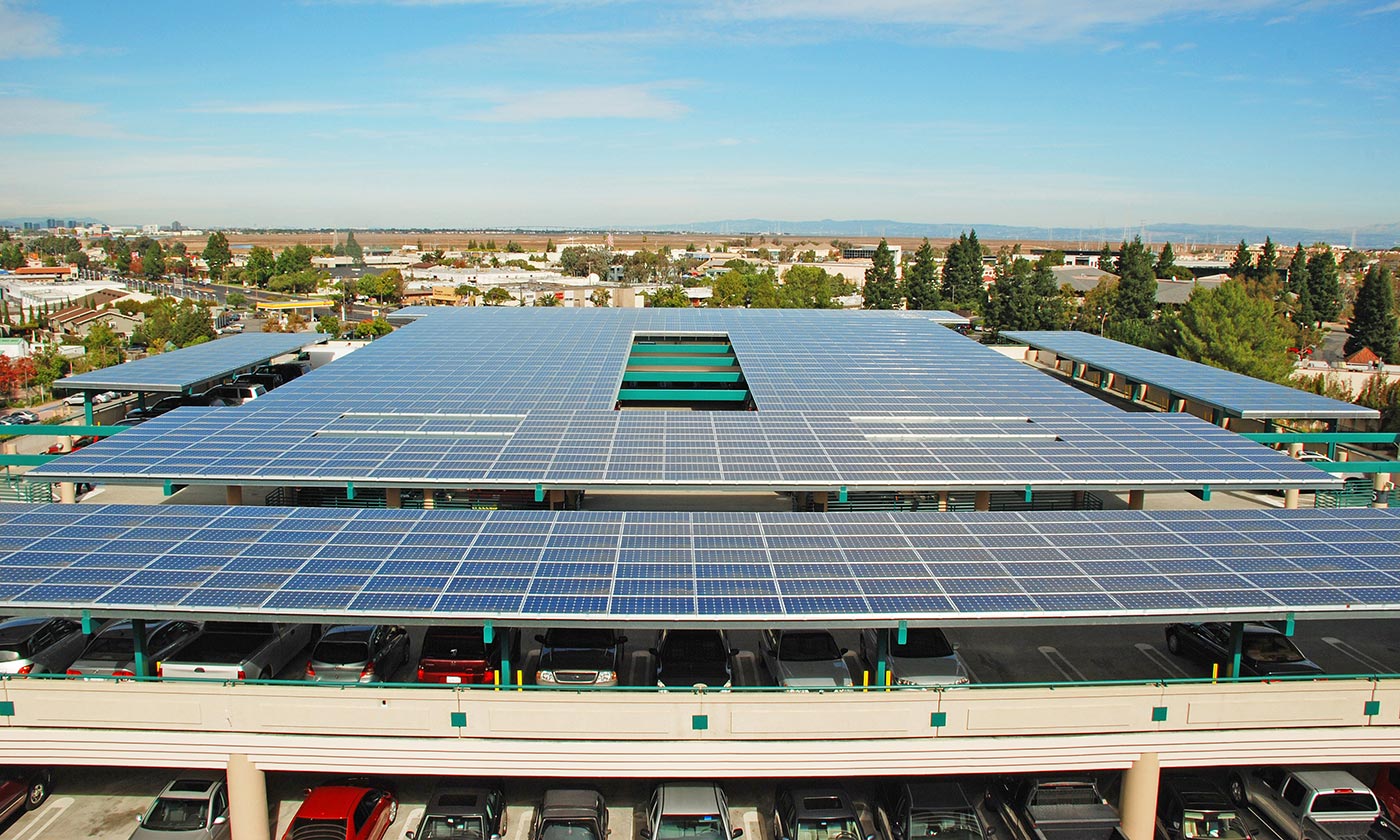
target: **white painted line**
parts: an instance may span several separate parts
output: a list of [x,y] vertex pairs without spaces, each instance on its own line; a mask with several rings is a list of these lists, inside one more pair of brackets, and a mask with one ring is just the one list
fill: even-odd
[[407,818],[399,833],[400,840],[407,840],[406,836],[408,832],[416,830],[424,814],[424,808],[420,807],[412,810],[407,816]]
[[743,812],[743,818],[744,836],[745,840],[762,840],[763,836],[762,819],[758,811],[754,809],[750,809]]
[[1372,671],[1379,673],[1393,673],[1394,668],[1368,656],[1347,642],[1333,637],[1323,637],[1322,641],[1331,646],[1340,653],[1361,664]]
[[508,822],[507,835],[509,840],[525,840],[529,826],[533,820],[533,806],[508,806],[507,818]]
[[1061,674],[1067,681],[1087,681],[1086,677],[1062,654],[1054,646],[1040,646],[1038,650]]
[[1145,643],[1136,643],[1135,648],[1153,663],[1164,670],[1180,678],[1188,678],[1188,674],[1170,658],[1163,654],[1152,645]]
[[32,840],[43,834],[45,830],[55,823],[62,814],[76,801],[72,798],[65,797],[56,799],[50,799],[45,805],[23,829],[16,833],[7,836],[7,840]]

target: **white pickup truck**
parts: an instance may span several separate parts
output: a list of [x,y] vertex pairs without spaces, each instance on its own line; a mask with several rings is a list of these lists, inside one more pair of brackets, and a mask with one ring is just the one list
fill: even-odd
[[211,621],[204,624],[204,632],[197,641],[180,652],[178,658],[158,664],[158,674],[164,678],[196,678],[224,680],[272,679],[305,648],[313,641],[316,627],[308,624]]
[[1305,769],[1291,770],[1275,767],[1264,767],[1235,772],[1230,779],[1230,795],[1237,803],[1249,805],[1286,840],[1366,840],[1369,829],[1381,812],[1378,800],[1364,784],[1347,772],[1333,769]]

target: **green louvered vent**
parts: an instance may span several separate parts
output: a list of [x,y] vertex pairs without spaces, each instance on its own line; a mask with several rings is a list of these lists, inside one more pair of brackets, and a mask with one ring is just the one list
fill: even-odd
[[754,410],[754,404],[731,343],[726,335],[692,336],[647,335],[634,337],[619,393],[617,407],[621,409],[722,410]]

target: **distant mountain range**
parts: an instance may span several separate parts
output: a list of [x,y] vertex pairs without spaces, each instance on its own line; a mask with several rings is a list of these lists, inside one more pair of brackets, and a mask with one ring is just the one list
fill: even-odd
[[1129,228],[1093,228],[1012,226],[988,224],[913,223],[882,219],[793,221],[750,218],[663,225],[652,228],[659,231],[688,232],[727,235],[758,234],[794,236],[851,237],[867,240],[881,237],[918,238],[952,238],[974,228],[981,240],[1053,240],[1059,242],[1083,242],[1086,247],[1096,247],[1104,241],[1114,243],[1142,232],[1152,242],[1232,245],[1242,239],[1250,243],[1262,242],[1267,235],[1280,244],[1326,242],[1337,245],[1355,245],[1362,248],[1388,248],[1400,245],[1400,223],[1367,226],[1353,230],[1319,230],[1283,227],[1276,228],[1178,223],[1161,223]]

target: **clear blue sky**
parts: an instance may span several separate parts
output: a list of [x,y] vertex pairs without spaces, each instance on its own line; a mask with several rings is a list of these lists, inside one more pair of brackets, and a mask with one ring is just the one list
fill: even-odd
[[91,216],[113,223],[182,221],[187,225],[348,226],[643,225],[725,218],[859,218],[1117,228],[1145,221],[1351,227],[1400,220],[1400,0],[604,0],[402,0],[398,2],[129,2],[0,0],[0,218],[17,215]]

